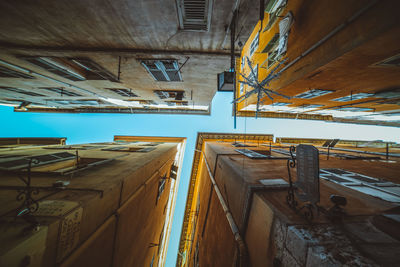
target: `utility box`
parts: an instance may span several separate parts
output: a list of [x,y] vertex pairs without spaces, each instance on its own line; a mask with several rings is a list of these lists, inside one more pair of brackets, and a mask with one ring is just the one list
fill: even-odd
[[218,91],[230,92],[233,92],[234,88],[234,77],[235,73],[234,72],[224,71],[226,72],[219,73],[218,76],[218,87],[217,85]]

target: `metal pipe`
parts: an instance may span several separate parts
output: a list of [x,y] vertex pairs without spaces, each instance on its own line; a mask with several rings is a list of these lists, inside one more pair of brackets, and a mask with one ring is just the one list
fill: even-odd
[[[239,232],[239,230],[227,205],[220,191],[212,173],[209,166],[203,151],[199,151],[202,153],[207,169],[209,175],[215,191],[221,205],[224,211],[232,232],[237,243],[239,248],[240,265],[238,266],[248,266],[247,259],[248,256],[247,247]],[[198,151],[200,150],[195,150]]]
[[222,43],[220,47],[222,49],[226,41],[230,28],[231,27],[228,27],[232,24],[234,13],[238,8],[240,4],[240,0],[235,0],[235,2],[232,9],[230,14],[229,17],[228,22],[229,20],[229,26],[227,27],[226,28],[224,38]]
[[10,63],[1,59],[0,58],[0,63],[4,65],[9,66],[13,68],[26,73],[35,75],[52,81],[66,86],[74,88],[83,92],[89,93],[97,96],[101,96],[99,95],[86,89],[81,88],[69,83],[61,81],[56,79],[39,73],[19,66],[12,63]]
[[337,33],[348,25],[355,20],[374,5],[379,1],[373,1],[359,10],[348,19],[334,29],[316,43],[313,45],[299,56],[284,67],[279,71],[279,75],[280,74],[290,67],[296,63],[301,59],[307,55],[318,47]]
[[[93,53],[106,54],[126,56],[133,55],[143,54],[144,55],[173,55],[171,56],[178,55],[209,56],[216,57],[214,56],[229,57],[231,52],[219,51],[183,50],[176,50],[154,49],[125,48],[115,48],[97,47],[93,48],[81,47],[63,47],[41,46],[31,46],[21,45],[10,43],[0,42],[0,48],[11,50],[30,51],[37,51],[49,53],[53,52],[58,53],[58,52],[77,53]],[[238,57],[241,54],[237,53]],[[228,31],[229,33],[229,26]]]

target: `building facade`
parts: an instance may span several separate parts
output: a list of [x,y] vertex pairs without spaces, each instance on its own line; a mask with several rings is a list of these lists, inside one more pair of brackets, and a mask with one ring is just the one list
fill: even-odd
[[115,136],[113,142],[96,143],[75,145],[65,145],[65,138],[56,139],[38,138],[15,138],[1,139],[1,154],[0,163],[1,179],[0,260],[0,266],[163,266],[166,254],[185,144],[185,138],[155,137]]
[[[286,138],[275,138],[271,135],[199,133],[198,137],[180,242],[177,266],[367,266],[387,266],[399,264],[400,238],[399,226],[400,184],[399,144],[369,141]],[[314,153],[304,156],[304,146]]]
[[[262,83],[272,72],[280,76],[272,80],[264,87],[282,95],[270,93],[271,99],[264,93],[258,110],[260,117],[290,118],[398,126],[400,119],[399,107],[400,91],[399,48],[400,24],[396,10],[400,7],[398,1],[319,1],[304,1],[270,0],[265,5],[264,19],[259,21],[242,49],[240,63],[236,68],[236,97],[243,96],[254,88],[240,82],[245,80],[243,76],[253,78],[250,69],[251,67],[257,80]],[[254,116],[257,108],[257,96],[253,95],[237,104],[237,116]],[[250,67],[247,58],[252,63]]]
[[230,57],[229,25],[232,19],[232,9],[242,10],[236,21],[241,30],[237,36],[235,53],[240,54],[238,42],[244,42],[248,37],[256,21],[253,16],[259,11],[251,8],[257,0],[244,0],[238,5],[228,0],[218,1],[202,0],[193,2],[181,0],[171,1],[108,1],[100,0],[85,2],[75,0],[55,5],[50,1],[39,3],[27,3],[17,2],[0,4],[0,104],[14,106],[16,111],[88,113],[92,112],[113,113],[169,113],[210,114],[210,103],[216,91],[217,74],[230,68]]

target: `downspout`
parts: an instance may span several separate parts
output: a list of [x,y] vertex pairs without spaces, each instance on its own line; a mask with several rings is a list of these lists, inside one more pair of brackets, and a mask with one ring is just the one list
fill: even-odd
[[[202,153],[207,169],[211,181],[220,203],[224,211],[232,232],[237,243],[239,248],[239,260],[240,258],[239,266],[243,267],[248,266],[248,260],[247,262],[248,254],[247,246],[245,243],[239,232],[238,228],[228,207],[220,191],[212,173],[209,166],[203,151],[199,151]],[[198,151],[200,150],[195,150]]]

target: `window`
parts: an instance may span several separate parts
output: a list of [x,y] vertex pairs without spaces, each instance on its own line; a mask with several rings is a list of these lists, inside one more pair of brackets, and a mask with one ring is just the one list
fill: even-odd
[[44,95],[36,93],[30,91],[26,91],[21,89],[9,87],[0,87],[0,90],[7,91],[11,92],[16,93],[27,95],[34,96],[44,96]]
[[108,80],[114,82],[119,82],[118,78],[113,74],[108,71],[98,64],[90,59],[86,58],[71,58],[69,60],[86,71],[86,79],[89,80]]
[[253,72],[255,76],[255,80],[256,78],[255,82],[259,81],[258,80],[258,63],[257,65],[253,67]]
[[389,202],[393,202],[400,203],[400,185],[380,179],[375,178],[360,174],[341,169],[320,169],[320,178],[333,182],[352,189],[365,194],[378,198],[382,199]]
[[167,178],[164,174],[164,176],[160,178],[158,188],[158,192],[156,201],[157,203],[162,194],[165,188],[166,180]]
[[267,4],[265,10],[265,12],[269,13],[269,19],[268,23],[264,29],[263,32],[270,30],[271,28],[275,23],[277,19],[282,12],[284,10],[287,3],[287,0],[270,0]]
[[291,103],[280,102],[277,102],[272,104],[274,106],[287,106],[291,104]]
[[23,170],[27,168],[29,164],[31,158],[33,159],[31,167],[33,168],[62,161],[68,161],[66,160],[76,159],[76,155],[66,152],[59,152],[59,153],[39,155],[34,156],[30,157],[22,157],[18,158],[14,157],[5,158],[1,158],[0,165],[0,170]]
[[232,146],[237,147],[254,147],[254,145],[250,145],[243,143],[234,141],[236,142],[232,143]]
[[374,111],[374,109],[370,108],[354,107],[341,107],[334,109],[337,110],[344,111],[359,112],[365,112]]
[[347,96],[334,99],[331,101],[343,102],[352,101],[367,98],[375,96],[373,95],[375,94],[367,93],[360,93],[356,94],[350,95]]
[[246,59],[243,55],[241,62],[241,69],[242,71],[246,63]]
[[188,106],[188,101],[166,101],[167,105],[170,106]]
[[107,151],[124,152],[135,152],[146,153],[154,150],[157,148],[151,147],[145,147],[147,148],[139,147],[132,147],[120,146],[116,146],[118,147],[114,147],[102,149],[102,151]]
[[155,90],[154,93],[161,99],[167,99],[172,98],[179,101],[183,99],[184,97],[184,91],[168,90]]
[[239,95],[242,95],[244,92],[244,84],[243,83],[239,83]]
[[170,178],[175,179],[177,178],[178,170],[178,166],[174,164],[174,165],[171,166],[170,174]]
[[334,92],[331,90],[313,89],[312,90],[305,92],[302,93],[294,97],[299,98],[306,99],[310,99],[325,95]]
[[277,61],[278,57],[278,50],[275,50],[269,53],[268,54],[268,60],[267,67],[268,69]]
[[257,32],[257,33],[250,45],[250,57],[255,53],[258,47],[259,43],[259,32]]
[[298,108],[309,109],[313,109],[322,107],[325,105],[310,104],[306,104],[302,105]]
[[41,87],[43,88],[39,88],[41,89],[49,91],[56,93],[59,93],[62,97],[63,95],[68,96],[81,96],[80,94],[70,91],[66,90],[63,88],[47,87]]
[[73,81],[96,80],[108,80],[114,82],[119,82],[118,78],[114,75],[90,59],[86,58],[75,58],[53,57],[21,57],[29,62],[42,68],[52,73]]
[[270,53],[273,49],[277,47],[279,38],[279,33],[276,33],[267,44],[264,49],[263,52],[264,53]]
[[131,89],[127,90],[129,89],[121,88],[107,88],[105,89],[110,90],[120,95],[120,96],[127,97],[137,97],[139,96],[134,93],[133,93]]
[[146,61],[142,61],[142,64],[150,74],[156,81],[164,81],[173,82],[182,81],[181,72],[180,74],[178,62],[175,60],[144,60]]
[[267,156],[257,152],[247,149],[235,149],[235,151],[248,157],[252,159],[263,159],[267,158]]
[[11,78],[19,78],[34,79],[35,77],[30,75],[13,70],[2,66],[0,66],[0,77]]
[[93,106],[101,104],[97,101],[99,100],[53,100],[51,101],[57,104],[64,105],[76,105],[89,106]]
[[143,105],[157,105],[157,103],[155,101],[151,100],[139,100],[139,103]]

